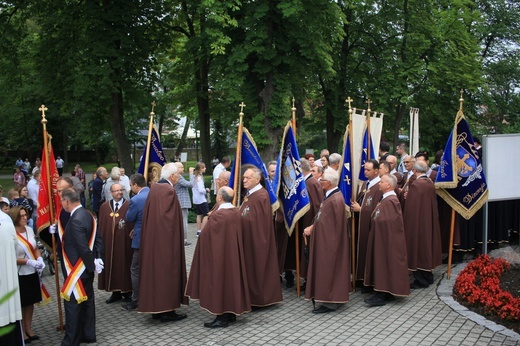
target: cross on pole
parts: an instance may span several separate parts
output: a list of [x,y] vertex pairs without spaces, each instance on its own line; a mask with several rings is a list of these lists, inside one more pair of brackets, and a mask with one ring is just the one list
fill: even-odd
[[243,101],[240,105],[239,103],[240,111],[242,114],[243,112],[243,108],[246,106]]
[[366,102],[365,102],[368,106],[367,110],[368,110],[369,113],[371,110],[370,106],[372,102],[369,98],[368,98]]
[[353,101],[353,99],[349,96],[346,100],[346,101],[348,104],[349,109],[351,108],[351,104]]
[[152,101],[151,105],[152,107],[151,114],[154,114],[154,109],[156,105],[156,102],[154,101]]
[[460,100],[459,98],[460,105],[460,109],[462,112],[464,100],[463,95],[464,91],[462,88],[460,91]]

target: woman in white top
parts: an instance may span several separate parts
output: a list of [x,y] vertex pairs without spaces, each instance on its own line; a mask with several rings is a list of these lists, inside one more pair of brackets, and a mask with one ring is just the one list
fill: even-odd
[[194,172],[192,193],[193,191],[193,204],[195,205],[197,217],[196,219],[197,227],[197,236],[200,234],[201,230],[202,219],[208,214],[209,210],[208,203],[206,198],[206,194],[211,190],[205,187],[204,182],[203,175],[206,170],[206,165],[202,162],[198,162],[196,166]]
[[19,205],[11,208],[9,214],[14,224],[17,234],[16,254],[17,258],[19,286],[22,310],[22,326],[26,343],[40,339],[32,330],[31,327],[34,309],[34,304],[42,301],[42,294],[41,294],[39,273],[43,270],[45,266],[39,250],[37,246],[33,229],[27,225],[29,215],[27,211]]

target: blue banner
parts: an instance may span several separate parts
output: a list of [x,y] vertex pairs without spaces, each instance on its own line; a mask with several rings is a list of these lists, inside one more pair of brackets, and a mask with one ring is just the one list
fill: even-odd
[[308,193],[305,182],[305,178],[302,171],[299,154],[295,137],[291,122],[289,121],[285,128],[283,137],[281,150],[278,160],[277,169],[278,193],[282,208],[286,227],[288,234],[291,235],[296,224],[300,217],[304,215],[310,208],[310,203]]
[[250,164],[255,166],[261,170],[264,176],[266,185],[265,187],[269,193],[271,205],[275,211],[278,206],[278,200],[276,194],[274,184],[267,178],[269,177],[265,166],[259,154],[255,143],[252,137],[246,128],[244,126],[242,134],[242,145],[240,149],[241,156],[240,161],[236,159],[234,160],[229,181],[229,187],[234,188],[235,165],[238,163],[241,166],[246,164]]
[[[154,125],[152,129],[150,147],[153,149],[149,151],[149,158],[148,162],[149,168],[155,166],[159,165],[161,168],[167,162],[165,156],[163,152],[161,143],[160,142],[160,138],[157,132],[157,130]],[[144,170],[147,150],[147,146],[145,145],[138,170],[138,173],[144,174]]]
[[351,206],[352,193],[352,189],[351,154],[351,140],[350,129],[348,125],[344,137],[344,142],[342,158],[342,164],[341,171],[338,188],[342,192],[346,206]]
[[437,189],[437,194],[441,197],[456,211],[466,219],[470,219],[485,203],[488,197],[488,189],[481,160],[474,145],[474,141],[467,122],[464,117],[462,110],[457,113],[454,127],[447,142],[440,164],[435,184]]
[[[367,179],[364,174],[364,166],[367,160],[373,159],[375,158],[374,149],[371,136],[369,136],[369,131],[367,131],[367,127],[365,126],[363,137],[362,147],[361,160],[361,166],[358,179],[362,182],[366,181]],[[370,143],[370,153],[368,156],[368,147],[369,147],[368,143]]]

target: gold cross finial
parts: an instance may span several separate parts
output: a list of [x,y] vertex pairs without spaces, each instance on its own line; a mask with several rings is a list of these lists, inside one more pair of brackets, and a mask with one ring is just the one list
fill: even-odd
[[353,99],[349,96],[346,100],[346,101],[348,104],[349,109],[351,109],[351,104],[353,101]]
[[49,110],[48,109],[43,103],[38,109],[40,112],[41,110],[42,116],[42,121],[41,119],[42,124],[46,124],[47,122],[47,121],[45,117],[45,111]]
[[368,106],[367,110],[368,110],[369,113],[371,110],[370,106],[372,102],[369,98],[368,98],[366,102],[365,102]]
[[460,100],[459,98],[460,106],[460,111],[464,110],[463,109],[464,98],[463,97],[464,90],[462,88],[460,91]]
[[243,113],[243,108],[247,106],[244,104],[244,102],[240,103],[242,104],[239,104],[240,109],[240,113]]
[[150,114],[151,116],[155,115],[154,111],[155,105],[156,107],[156,102],[154,101],[153,100],[151,104],[152,108]]

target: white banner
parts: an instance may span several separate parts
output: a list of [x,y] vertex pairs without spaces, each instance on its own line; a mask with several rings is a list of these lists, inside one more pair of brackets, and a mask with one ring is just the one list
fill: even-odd
[[419,141],[419,108],[410,108],[410,119],[409,142],[409,155],[415,155],[420,150]]

